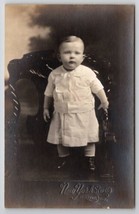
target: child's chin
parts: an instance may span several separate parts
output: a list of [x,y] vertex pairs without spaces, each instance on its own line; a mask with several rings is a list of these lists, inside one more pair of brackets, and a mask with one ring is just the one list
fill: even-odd
[[76,67],[75,63],[74,65],[70,65],[69,68],[70,69],[72,70],[76,68]]

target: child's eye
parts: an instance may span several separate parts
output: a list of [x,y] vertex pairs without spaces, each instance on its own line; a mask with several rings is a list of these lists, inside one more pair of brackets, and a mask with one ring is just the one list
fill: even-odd
[[81,53],[76,51],[75,54],[78,55]]
[[68,51],[65,51],[64,54],[70,54],[72,52]]

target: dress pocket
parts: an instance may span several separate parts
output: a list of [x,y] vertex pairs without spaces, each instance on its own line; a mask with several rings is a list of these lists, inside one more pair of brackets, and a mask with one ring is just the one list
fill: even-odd
[[82,101],[86,102],[91,101],[89,100],[93,97],[92,96],[90,89],[86,87],[87,88],[83,88],[77,89],[75,90],[75,94],[78,101]]
[[53,95],[54,99],[56,102],[61,101],[63,101],[64,96],[63,92],[60,91],[56,88],[54,91]]

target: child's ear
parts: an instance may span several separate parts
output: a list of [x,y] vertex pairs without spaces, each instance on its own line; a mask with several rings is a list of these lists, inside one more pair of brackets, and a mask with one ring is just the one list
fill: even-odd
[[60,52],[59,54],[58,52],[57,57],[60,62],[61,62]]
[[86,55],[84,53],[83,55],[83,59],[85,59]]
[[81,61],[85,61],[84,60],[86,56],[87,55],[83,54],[83,60]]

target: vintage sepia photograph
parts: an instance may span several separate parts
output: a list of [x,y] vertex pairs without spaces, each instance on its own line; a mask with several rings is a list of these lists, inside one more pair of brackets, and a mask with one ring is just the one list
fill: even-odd
[[134,113],[135,103],[135,40],[135,5],[118,5],[57,4],[5,4],[5,11],[5,208],[102,208],[106,209],[117,208],[135,208],[135,203],[135,119]]

